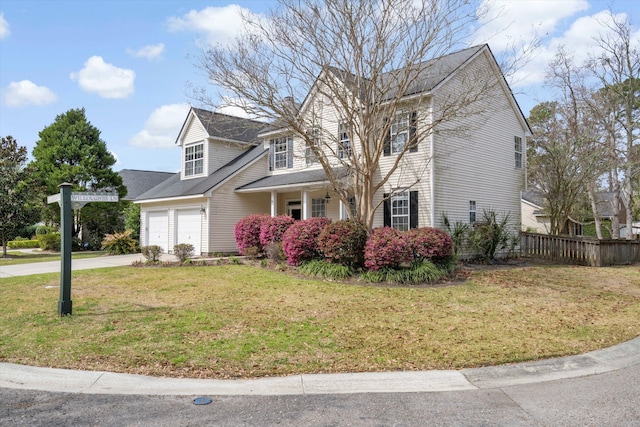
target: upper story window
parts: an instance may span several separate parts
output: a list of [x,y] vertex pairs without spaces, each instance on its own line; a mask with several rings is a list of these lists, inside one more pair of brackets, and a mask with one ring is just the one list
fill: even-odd
[[349,124],[345,122],[339,123],[338,132],[338,143],[339,141],[338,150],[338,154],[339,158],[349,157],[351,154],[351,146],[349,134]]
[[[318,162],[318,158],[312,149],[308,141],[307,140],[305,150],[305,154],[306,166],[311,165]],[[312,145],[318,149],[320,141],[320,129],[316,128],[312,128],[308,133],[309,139]]]
[[185,157],[184,172],[185,176],[189,176],[198,175],[203,173],[204,145],[205,144],[197,144],[185,148]]
[[270,140],[270,170],[293,168],[293,142],[292,137],[284,137]]
[[394,121],[391,126],[390,132],[391,140],[391,153],[396,154],[402,152],[408,142],[409,138],[409,114],[407,113],[397,114]]
[[409,191],[403,191],[405,192],[398,193],[392,196],[391,201],[391,227],[401,231],[405,231],[409,229],[409,211],[410,207],[409,202]]
[[384,154],[385,156],[402,153],[407,151],[407,146],[409,145],[409,152],[415,152],[418,150],[418,146],[416,136],[416,131],[417,115],[415,111],[413,112],[403,112],[397,114],[390,125],[389,132],[385,139]]
[[326,199],[324,198],[314,198],[313,200],[312,198],[311,209],[311,216],[314,217],[326,217]]
[[515,159],[515,167],[519,169],[523,167],[523,149],[522,138],[517,136],[514,137]]

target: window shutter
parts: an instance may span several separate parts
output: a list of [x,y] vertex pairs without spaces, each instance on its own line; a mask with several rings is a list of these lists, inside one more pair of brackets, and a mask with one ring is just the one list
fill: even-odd
[[293,138],[287,138],[287,168],[292,168],[293,166]]
[[388,157],[391,153],[391,146],[390,129],[387,129],[388,125],[388,119],[385,119],[384,123],[384,127],[382,127],[386,129],[386,134],[384,140],[384,144],[383,155]]
[[418,191],[410,191],[409,198],[409,211],[410,215],[409,222],[409,229],[418,228]]
[[384,196],[383,210],[384,214],[383,224],[386,228],[391,226],[391,203],[390,194],[388,193],[384,193],[383,198]]
[[274,140],[270,140],[269,145],[269,170],[272,171],[274,170],[274,149],[275,151],[274,144]]
[[410,117],[409,140],[410,147],[409,152],[418,152],[418,142],[416,133],[417,127],[417,112],[413,110]]

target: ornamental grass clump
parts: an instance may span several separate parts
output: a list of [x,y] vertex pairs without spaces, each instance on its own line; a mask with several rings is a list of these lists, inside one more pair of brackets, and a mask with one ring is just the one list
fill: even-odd
[[366,225],[359,221],[355,220],[342,220],[327,225],[318,237],[318,245],[326,259],[334,263],[353,267],[357,267],[362,265],[364,261],[364,250],[368,236],[368,231]]
[[413,259],[411,247],[404,233],[389,227],[374,229],[371,234],[365,245],[364,260],[365,267],[371,271],[376,271],[384,268],[397,269],[404,265],[410,264]]
[[260,242],[260,228],[263,222],[271,216],[264,214],[252,214],[240,219],[234,228],[234,236],[239,253],[243,256],[248,248],[256,248],[255,253],[261,253],[263,248]]
[[122,233],[115,233],[106,235],[102,242],[102,248],[110,255],[119,255],[135,253],[137,248],[137,241],[132,236],[132,230],[126,230]]
[[303,261],[321,258],[321,252],[317,242],[318,237],[322,231],[332,221],[328,218],[320,217],[315,217],[304,220],[297,221],[287,229],[283,236],[282,244],[282,248],[289,265],[297,266]]

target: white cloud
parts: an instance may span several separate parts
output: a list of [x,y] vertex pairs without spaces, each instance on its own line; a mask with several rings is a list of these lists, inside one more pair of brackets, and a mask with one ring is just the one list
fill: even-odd
[[[553,60],[559,47],[564,46],[565,51],[571,54],[576,65],[581,65],[592,56],[598,56],[598,49],[595,39],[601,35],[604,36],[611,31],[607,26],[607,22],[611,26],[612,15],[607,11],[603,10],[592,15],[583,16],[575,20],[564,32],[553,37],[548,37],[535,53],[535,57],[518,72],[514,86],[528,86],[543,83],[549,63]],[[640,42],[640,29],[636,29],[632,37]],[[624,20],[627,14],[618,14],[613,16],[619,20]]]
[[51,90],[44,86],[39,86],[28,80],[23,80],[19,82],[11,82],[5,90],[4,97],[4,101],[7,106],[14,107],[33,105],[45,105],[56,101],[57,97]]
[[175,146],[175,141],[184,122],[190,107],[188,103],[164,105],[154,110],[144,124],[144,128],[130,139],[129,143],[134,146],[149,148],[171,148]]
[[87,92],[93,92],[104,98],[126,98],[134,92],[135,71],[126,69],[119,68],[111,64],[105,63],[102,57],[98,56],[93,56],[86,61],[82,70],[70,74],[71,80],[77,81],[82,89]]
[[4,17],[4,13],[0,13],[0,40],[4,39],[10,35],[10,27],[8,21],[6,21]]
[[164,51],[165,46],[162,42],[158,44],[145,46],[137,50],[127,49],[127,53],[132,56],[138,58],[145,58],[149,60],[159,59]]
[[478,10],[487,12],[480,17],[481,26],[476,33],[474,38],[477,44],[488,42],[494,52],[502,52],[514,46],[524,46],[538,37],[542,38],[555,32],[563,20],[589,8],[589,3],[585,0],[566,0],[562,1],[552,0],[518,1],[506,0],[482,0]]
[[181,17],[172,17],[168,19],[169,31],[193,31],[206,34],[208,42],[213,44],[217,43],[226,44],[234,40],[244,29],[242,14],[247,14],[259,20],[259,15],[254,14],[249,10],[234,4],[222,7],[208,7],[199,11],[192,10]]

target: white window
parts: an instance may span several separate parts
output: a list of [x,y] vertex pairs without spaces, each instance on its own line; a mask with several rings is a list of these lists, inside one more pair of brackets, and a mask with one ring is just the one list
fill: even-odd
[[409,140],[409,113],[402,113],[396,115],[395,119],[391,126],[390,133],[390,148],[392,154],[396,154],[402,152]]
[[404,192],[393,195],[391,199],[391,227],[403,231],[407,231],[410,225],[409,218],[410,220],[409,212],[410,210],[409,191]]
[[349,133],[349,124],[345,122],[339,124],[338,133],[338,139],[339,143],[338,150],[338,154],[339,158],[349,157],[351,154],[351,147]]
[[312,199],[311,210],[311,216],[314,217],[326,217],[326,200],[323,198],[315,198],[317,199]]
[[476,217],[477,219],[476,212],[476,201],[469,201],[469,222],[473,224],[474,223],[476,222]]
[[274,149],[273,154],[274,155],[273,164],[274,169],[284,169],[288,167],[288,159],[289,155],[288,151],[289,141],[291,137],[285,138],[278,138],[273,141],[273,145]]
[[185,147],[185,161],[184,170],[185,176],[191,176],[201,174],[203,173],[203,159],[204,155],[203,144],[196,145]]
[[[306,142],[305,153],[306,164],[307,166],[318,162],[318,158],[313,151],[309,143],[310,142]],[[320,141],[320,129],[316,128],[312,128],[308,133],[311,144],[317,148],[319,147]]]
[[517,136],[514,137],[515,157],[515,167],[519,169],[522,168],[523,164],[523,153],[522,138]]

